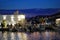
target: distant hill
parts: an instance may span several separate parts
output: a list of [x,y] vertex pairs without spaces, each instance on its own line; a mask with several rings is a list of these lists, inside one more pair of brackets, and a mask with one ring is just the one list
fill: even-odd
[[[24,9],[18,10],[20,15],[21,14],[25,14],[27,18],[28,17],[31,17],[39,15],[44,15],[42,16],[47,15],[52,15],[60,11],[60,9],[54,8],[56,9],[52,8],[46,9],[41,9],[36,8],[32,9]],[[0,14],[3,15],[10,15],[14,14],[15,11],[17,11],[17,10],[4,10],[0,10]]]

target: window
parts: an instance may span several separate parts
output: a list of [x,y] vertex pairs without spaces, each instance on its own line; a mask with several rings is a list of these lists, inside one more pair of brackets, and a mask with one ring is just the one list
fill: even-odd
[[56,20],[56,26],[60,26],[60,18],[59,18],[57,19]]

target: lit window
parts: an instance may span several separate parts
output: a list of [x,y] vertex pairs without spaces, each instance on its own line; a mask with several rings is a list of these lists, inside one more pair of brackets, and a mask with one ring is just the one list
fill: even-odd
[[25,15],[18,15],[18,21],[19,21],[23,19],[25,19]]
[[15,16],[11,15],[11,21],[14,21],[14,17]]
[[20,15],[21,19],[25,19],[25,15]]
[[56,25],[59,26],[60,26],[60,18],[58,19],[56,19]]

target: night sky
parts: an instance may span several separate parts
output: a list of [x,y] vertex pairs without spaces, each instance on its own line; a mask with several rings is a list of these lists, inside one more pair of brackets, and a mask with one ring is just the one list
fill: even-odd
[[0,0],[0,9],[25,9],[38,8],[60,8],[60,0]]
[[[20,10],[23,9],[24,11],[22,12],[25,13],[26,15],[31,15],[31,14],[37,15],[38,14],[39,15],[39,14],[44,14],[47,13],[48,14],[49,13],[49,14],[52,14],[53,12],[59,11],[59,8],[60,8],[60,0],[0,0],[0,10],[2,9],[4,9],[4,10],[16,10],[17,9],[17,10]],[[24,9],[35,9],[35,10],[33,10],[33,13],[32,10],[29,11],[24,10]],[[4,12],[3,14],[5,13],[5,11],[3,11],[2,12],[0,11],[0,13]],[[42,11],[40,9],[43,9]],[[49,8],[51,8],[50,10]],[[57,8],[58,10],[56,10]],[[46,10],[46,9],[48,9]],[[44,9],[45,9],[45,10]]]

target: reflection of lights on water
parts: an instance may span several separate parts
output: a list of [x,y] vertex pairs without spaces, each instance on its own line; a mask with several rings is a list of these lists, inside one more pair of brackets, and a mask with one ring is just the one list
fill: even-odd
[[8,36],[7,38],[7,32],[4,32],[3,37],[4,40],[7,40]]
[[45,34],[47,36],[49,36],[49,32],[46,31]]
[[27,35],[24,33],[18,33],[18,36],[20,40],[27,40]]
[[3,15],[3,20],[7,19],[6,18],[6,15]]
[[46,30],[45,35],[45,40],[51,40],[50,37],[50,32],[47,32]]
[[15,40],[15,34],[13,33],[11,33],[11,40]]
[[31,40],[34,39],[35,40],[39,40],[40,36],[40,33],[38,32],[34,32],[33,34],[32,32],[31,39]]
[[21,35],[21,33],[16,33],[18,34],[18,38],[21,40],[22,40]]
[[27,40],[27,35],[24,33],[22,33],[22,38],[23,40]]

